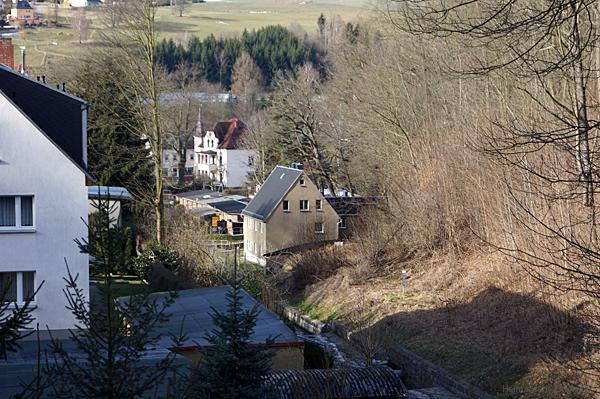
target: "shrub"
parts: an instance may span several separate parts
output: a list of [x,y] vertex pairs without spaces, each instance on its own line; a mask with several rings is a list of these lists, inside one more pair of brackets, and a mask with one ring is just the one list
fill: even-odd
[[131,272],[147,282],[149,278],[150,266],[152,263],[157,262],[164,266],[168,270],[175,273],[181,265],[181,260],[175,252],[165,247],[153,244],[151,244],[142,254],[132,260],[131,265]]

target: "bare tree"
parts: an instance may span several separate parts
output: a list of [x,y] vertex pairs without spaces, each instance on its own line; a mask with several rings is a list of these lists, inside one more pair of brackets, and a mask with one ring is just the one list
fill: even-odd
[[76,10],[72,25],[74,33],[78,40],[80,44],[88,38],[89,26],[91,22],[86,16],[85,8],[81,7]]
[[185,11],[188,7],[188,0],[175,0],[175,4],[177,11],[179,17],[183,17],[183,15]]
[[163,138],[161,127],[160,95],[162,88],[161,73],[155,59],[155,50],[157,42],[156,15],[157,9],[151,0],[134,0],[123,5],[121,9],[121,18],[122,22],[117,29],[111,30],[105,37],[109,45],[106,50],[107,55],[117,60],[123,67],[124,75],[120,81],[119,89],[131,98],[135,99],[134,104],[137,104],[135,111],[140,115],[141,125],[131,126],[132,132],[147,142],[149,157],[153,166],[154,183],[151,191],[144,187],[131,187],[134,192],[145,204],[153,209],[155,222],[154,239],[159,245],[162,241],[163,209]]
[[329,188],[335,194],[335,182],[332,155],[324,144],[324,130],[321,107],[324,101],[317,73],[307,65],[298,71],[298,77],[290,80],[278,80],[277,89],[273,99],[273,104],[268,113],[274,122],[274,130],[277,135],[277,140],[284,147],[292,161],[304,162],[308,172],[314,175],[321,186]]
[[195,96],[195,92],[199,87],[198,81],[199,75],[199,71],[195,68],[185,64],[180,64],[173,73],[169,74],[168,81],[175,94],[173,99],[163,105],[163,128],[165,136],[165,147],[176,151],[179,160],[178,165],[178,179],[180,184],[184,182],[184,177],[186,173],[186,162],[188,155],[188,149],[193,146],[193,138],[196,128],[196,123],[198,115],[198,109],[200,105]]
[[[505,181],[508,191],[507,228],[504,242],[492,244],[517,261],[530,273],[544,283],[561,290],[585,295],[597,304],[600,297],[600,242],[598,238],[595,193],[598,182],[598,119],[599,109],[594,88],[599,89],[597,32],[600,1],[563,0],[547,2],[521,0],[455,0],[450,2],[389,0],[385,12],[393,24],[401,30],[437,38],[457,37],[461,41],[465,63],[454,70],[474,76],[490,76],[502,73],[514,80],[511,88],[498,92],[507,113],[497,117],[492,114],[493,127],[486,132],[486,140],[478,145],[495,160],[507,167]],[[596,360],[587,371],[600,381],[600,365]],[[591,320],[599,323],[600,315],[596,314]],[[529,107],[518,107],[527,100]],[[600,386],[590,387],[600,393]]]

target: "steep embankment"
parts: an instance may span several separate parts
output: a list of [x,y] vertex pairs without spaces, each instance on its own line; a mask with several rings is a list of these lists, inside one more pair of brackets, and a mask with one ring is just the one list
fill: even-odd
[[[469,256],[456,257],[449,254],[398,265],[384,270],[367,272],[354,269],[350,249],[329,249],[306,255],[290,261],[288,281],[292,281],[291,294],[298,306],[314,316],[324,319],[334,319],[360,330],[368,331],[369,340],[377,342],[379,335],[390,338],[377,343],[385,354],[385,346],[403,346],[464,379],[500,397],[552,398],[557,397],[590,397],[589,392],[578,394],[565,380],[574,377],[564,366],[581,356],[588,327],[575,310],[583,308],[576,297],[551,292],[537,281],[498,255],[480,252]],[[402,293],[401,269],[408,270],[407,289]],[[316,272],[305,262],[319,263],[321,267]],[[334,259],[341,260],[342,268],[333,267]]]

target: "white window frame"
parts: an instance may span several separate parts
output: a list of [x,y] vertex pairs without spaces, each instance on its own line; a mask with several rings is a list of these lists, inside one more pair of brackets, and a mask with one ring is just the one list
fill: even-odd
[[[299,200],[299,207],[301,212],[310,212],[310,201],[308,200]],[[306,203],[306,207],[304,210],[302,206],[303,202]]]
[[[282,202],[282,206],[283,212],[290,212],[289,201],[287,200],[283,200]],[[286,206],[287,204],[287,208]]]
[[[34,291],[37,287],[36,282],[36,274],[37,274],[35,270],[15,271],[4,271],[0,271],[0,273],[16,273],[16,286],[17,290],[16,295],[16,301],[12,302],[12,306],[9,306],[9,308],[13,307],[15,302],[18,306],[24,305],[25,301],[23,297],[23,273],[32,272],[34,276],[33,283]],[[37,294],[35,299],[30,302],[30,304],[34,305],[36,304]]]
[[316,211],[323,211],[323,201],[321,199],[317,199],[316,201],[315,199],[315,207]]
[[[315,222],[315,233],[318,234],[324,234],[325,230],[325,227],[324,222]],[[317,224],[320,224],[321,226],[321,230],[317,230]]]
[[[36,196],[32,193],[26,193],[14,194],[0,194],[1,197],[15,197],[15,226],[0,226],[0,233],[19,233],[36,232]],[[32,197],[32,214],[33,222],[32,226],[21,226],[21,197]]]

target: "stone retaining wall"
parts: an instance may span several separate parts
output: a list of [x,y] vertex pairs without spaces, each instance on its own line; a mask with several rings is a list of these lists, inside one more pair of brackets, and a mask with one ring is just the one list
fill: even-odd
[[401,370],[401,376],[412,384],[419,387],[443,387],[449,391],[464,398],[473,399],[493,399],[493,396],[470,384],[454,376],[443,369],[420,357],[411,351],[401,347],[387,350],[387,356],[391,364]]

